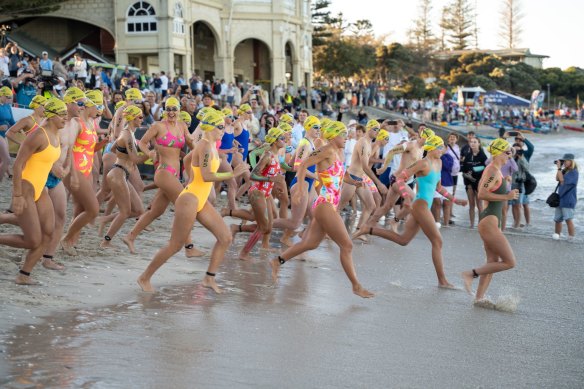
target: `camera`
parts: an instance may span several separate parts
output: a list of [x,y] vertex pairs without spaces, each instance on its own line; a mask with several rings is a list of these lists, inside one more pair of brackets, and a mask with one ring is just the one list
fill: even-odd
[[557,164],[559,161],[563,166],[564,161],[562,160],[554,160],[554,164]]

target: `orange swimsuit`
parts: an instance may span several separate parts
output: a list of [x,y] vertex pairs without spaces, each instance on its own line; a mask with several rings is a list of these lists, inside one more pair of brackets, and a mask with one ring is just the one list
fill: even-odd
[[60,144],[57,146],[52,146],[49,138],[44,128],[40,127],[47,138],[48,146],[40,152],[33,153],[26,162],[26,164],[22,172],[22,179],[27,181],[34,187],[34,197],[35,203],[40,198],[48,177],[53,165],[59,158],[61,154]]
[[88,176],[91,174],[93,165],[94,152],[95,144],[97,143],[98,137],[94,128],[88,129],[82,119],[78,119],[82,129],[75,141],[73,148],[74,168],[83,174],[83,175]]

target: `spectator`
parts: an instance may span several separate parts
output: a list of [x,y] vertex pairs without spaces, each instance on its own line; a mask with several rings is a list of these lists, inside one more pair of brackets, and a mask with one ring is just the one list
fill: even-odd
[[514,159],[518,169],[512,174],[511,183],[511,190],[516,189],[519,191],[519,198],[513,200],[509,200],[509,204],[512,208],[512,212],[514,221],[513,228],[517,229],[524,226],[521,223],[521,207],[524,202],[525,192],[525,182],[529,168],[529,164],[524,156],[524,151],[518,143],[513,144],[514,154]]
[[[164,98],[167,96],[169,87],[169,79],[166,75],[164,71],[162,71],[161,70],[159,80],[160,78],[160,89],[161,97]],[[156,87],[156,80],[155,82],[155,89]]]
[[553,235],[553,240],[559,240],[562,229],[562,222],[566,222],[568,233],[568,241],[573,241],[575,237],[575,227],[573,221],[577,199],[577,187],[579,175],[578,169],[575,160],[574,154],[567,153],[560,159],[555,161],[557,166],[556,180],[559,184],[558,193],[560,197],[560,204],[555,210],[554,220],[555,224],[555,232]]
[[9,73],[10,77],[17,77],[19,68],[22,66],[22,56],[18,49],[19,48],[15,45],[10,46],[9,56],[8,54],[9,62]]
[[4,77],[8,77],[10,73],[9,68],[9,57],[6,53],[6,49],[2,47],[0,47],[0,71],[2,76]]
[[75,79],[81,81],[85,84],[87,82],[89,66],[87,60],[83,59],[81,54],[82,53],[78,52],[74,54],[75,61],[73,66],[73,70],[75,74]]
[[483,173],[486,163],[487,157],[483,150],[479,140],[475,137],[471,137],[469,143],[469,148],[464,148],[461,152],[461,170],[463,174],[464,182],[465,187],[469,201],[469,209],[470,227],[474,229],[475,223],[475,208],[477,208],[479,213],[483,211],[482,203],[478,198],[478,185]]
[[59,56],[54,57],[53,66],[53,75],[56,77],[61,77],[66,80],[67,78],[67,70],[63,64],[62,65],[61,60]]
[[43,50],[42,55],[42,56],[39,62],[39,64],[41,72],[45,71],[53,73],[53,62],[49,57],[47,52]]

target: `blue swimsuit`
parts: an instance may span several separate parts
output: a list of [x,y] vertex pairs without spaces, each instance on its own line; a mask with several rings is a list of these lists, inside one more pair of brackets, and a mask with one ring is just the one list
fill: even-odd
[[421,177],[419,176],[416,178],[418,183],[418,191],[416,195],[415,200],[421,199],[426,201],[429,209],[430,209],[433,202],[434,196],[438,182],[440,182],[441,178],[441,171],[431,170],[428,175]]

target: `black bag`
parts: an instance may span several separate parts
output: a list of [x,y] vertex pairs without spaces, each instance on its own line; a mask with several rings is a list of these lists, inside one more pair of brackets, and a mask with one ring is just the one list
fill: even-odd
[[549,195],[549,196],[546,201],[546,202],[550,207],[555,208],[559,207],[560,203],[560,197],[558,193],[557,192],[558,189],[560,184],[558,183],[553,193]]
[[534,176],[528,172],[526,172],[526,177],[524,182],[525,194],[525,195],[529,195],[533,193],[535,190],[537,186],[537,182]]

